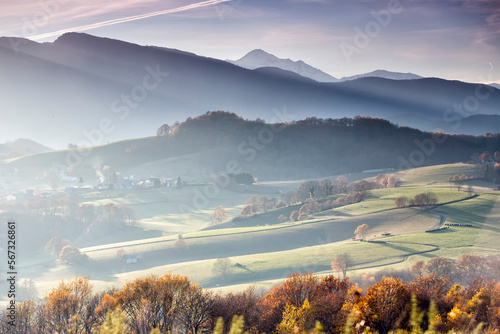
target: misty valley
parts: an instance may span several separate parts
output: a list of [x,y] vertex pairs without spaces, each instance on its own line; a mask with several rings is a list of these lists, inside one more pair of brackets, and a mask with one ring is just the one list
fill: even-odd
[[8,138],[20,138],[0,144],[0,269],[0,333],[431,333],[497,333],[500,323],[500,132],[500,90],[491,85],[462,82],[382,70],[338,79],[305,63],[282,59],[259,49],[236,61],[223,61],[178,50],[136,44],[79,33],[66,33],[50,44],[11,37],[0,37],[0,88],[5,120],[0,123],[0,130]]

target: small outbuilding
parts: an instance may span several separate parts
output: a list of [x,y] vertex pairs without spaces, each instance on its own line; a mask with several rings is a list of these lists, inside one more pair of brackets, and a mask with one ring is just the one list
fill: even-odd
[[124,263],[129,264],[133,263],[137,263],[137,256],[134,254],[125,254],[124,256],[123,254],[122,260]]

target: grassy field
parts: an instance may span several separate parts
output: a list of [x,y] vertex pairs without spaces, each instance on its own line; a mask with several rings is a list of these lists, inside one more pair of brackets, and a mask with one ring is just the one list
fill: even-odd
[[[483,183],[478,197],[469,198],[466,192],[451,189],[447,179],[451,175],[473,174],[475,166],[459,164],[420,168],[398,173],[403,183],[398,188],[373,190],[370,197],[362,202],[322,212],[300,222],[278,222],[277,217],[281,214],[287,216],[299,206],[277,209],[242,220],[233,221],[210,228],[210,216],[215,206],[222,205],[228,210],[230,218],[238,216],[246,199],[255,194],[279,198],[280,194],[297,187],[300,181],[270,182],[221,190],[213,196],[204,196],[206,201],[197,206],[195,198],[206,192],[205,185],[186,187],[181,190],[166,188],[145,190],[128,197],[131,191],[88,192],[84,201],[95,204],[118,203],[133,206],[138,213],[140,221],[134,226],[91,243],[81,245],[81,250],[91,258],[87,263],[79,266],[68,266],[59,264],[41,250],[20,266],[20,273],[35,280],[42,295],[64,278],[70,278],[76,275],[90,275],[97,288],[123,285],[127,281],[152,273],[160,274],[170,271],[188,276],[208,288],[228,290],[239,290],[254,284],[266,289],[293,272],[331,273],[330,264],[336,254],[349,253],[353,258],[355,264],[348,274],[354,276],[388,267],[407,268],[417,260],[440,256],[455,259],[466,253],[483,255],[500,253],[500,193],[488,190]],[[436,193],[440,205],[431,210],[421,210],[417,208],[395,209],[394,200],[400,196],[412,197],[419,193],[430,191]],[[231,278],[225,281],[212,271],[213,263],[219,257],[226,257],[242,266],[233,269]],[[371,227],[370,242],[351,241],[357,226],[365,223]],[[452,227],[446,230],[429,233],[423,231],[440,226],[444,222],[473,224],[473,227]],[[119,251],[138,255],[140,262],[128,265],[124,264],[116,257]],[[180,250],[176,245],[180,232],[188,249]],[[391,237],[381,237],[383,232],[391,232]]]

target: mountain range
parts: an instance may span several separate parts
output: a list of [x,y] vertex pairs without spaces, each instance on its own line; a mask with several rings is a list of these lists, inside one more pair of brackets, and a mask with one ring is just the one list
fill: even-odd
[[260,118],[270,122],[299,120],[306,117],[331,118],[351,117],[362,115],[396,120],[399,125],[414,126],[426,124],[422,130],[435,130],[437,124],[444,122],[456,125],[453,120],[458,117],[462,122],[452,133],[461,133],[465,129],[472,134],[484,134],[483,124],[466,127],[470,115],[492,115],[495,119],[499,117],[500,90],[493,90],[471,111],[458,112],[452,108],[474,98],[478,88],[484,93],[484,88],[475,84],[432,78],[412,80],[398,80],[370,77],[335,83],[321,83],[289,71],[270,67],[249,70],[224,61],[200,56],[179,50],[139,45],[80,33],[66,33],[52,43],[37,43],[24,39],[0,38],[0,104],[4,121],[0,125],[0,133],[7,138],[29,138],[56,148],[65,148],[71,143],[81,146],[96,145],[128,138],[154,135],[161,124],[172,123],[210,111],[220,110],[231,111],[250,119]]
[[338,79],[318,69],[311,66],[300,60],[298,61],[293,61],[289,59],[281,59],[261,49],[257,49],[250,52],[238,60],[226,60],[226,61],[244,68],[252,70],[262,68],[277,68],[286,71],[290,71],[306,78],[309,78],[318,82],[323,82],[327,83],[348,81],[368,77],[375,77],[396,80],[408,80],[421,79],[422,77],[412,73],[404,73],[392,72],[384,70],[376,70],[372,72]]

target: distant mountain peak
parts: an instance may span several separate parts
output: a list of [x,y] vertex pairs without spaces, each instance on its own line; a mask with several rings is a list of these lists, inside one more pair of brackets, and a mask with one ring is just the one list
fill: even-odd
[[263,68],[267,68],[274,67],[283,70],[293,72],[307,78],[309,78],[319,82],[337,82],[337,79],[322,71],[307,64],[301,60],[297,61],[293,61],[290,59],[282,59],[261,49],[256,49],[251,51],[237,61],[227,60],[226,61],[241,67],[252,70]]
[[393,80],[412,80],[421,79],[424,77],[411,73],[407,73],[393,72],[385,70],[376,70],[371,72],[363,74],[356,75],[348,77],[344,77],[339,80],[342,81],[347,81],[354,80],[362,78],[372,77],[383,78]]
[[493,87],[500,90],[500,84],[496,83],[492,83],[488,85],[492,87]]
[[333,82],[340,82],[354,80],[362,78],[373,77],[395,80],[412,80],[421,79],[424,77],[411,73],[405,73],[393,72],[385,70],[376,70],[371,72],[338,79],[320,70],[309,65],[302,60],[294,61],[288,58],[286,59],[279,58],[272,54],[260,49],[256,49],[251,51],[236,61],[226,60],[228,62],[241,67],[252,70],[264,68],[272,68],[272,67],[291,72],[293,72],[301,76],[320,82],[330,83]]

